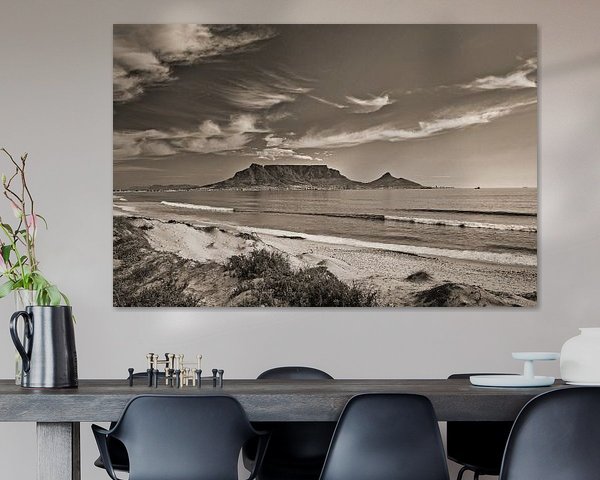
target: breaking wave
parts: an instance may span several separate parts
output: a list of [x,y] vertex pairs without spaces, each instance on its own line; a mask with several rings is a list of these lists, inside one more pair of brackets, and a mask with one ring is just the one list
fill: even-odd
[[203,205],[192,204],[172,202],[166,201],[159,202],[164,205],[169,206],[190,209],[197,210],[218,212],[225,213],[233,213],[235,209],[226,207],[218,207]]
[[[169,206],[204,211],[224,213],[262,213],[284,215],[317,216],[336,218],[346,218],[376,221],[401,222],[406,223],[436,226],[445,226],[465,228],[472,228],[537,233],[537,226],[533,225],[503,224],[484,222],[478,222],[454,219],[443,219],[416,217],[397,216],[377,214],[304,212],[295,212],[276,210],[252,210],[236,209],[228,207],[217,207],[213,206],[161,201],[161,204]],[[474,213],[484,213],[508,215],[510,212],[485,212],[469,211],[447,210],[426,210],[432,212],[451,212]],[[521,214],[513,213],[516,215],[531,215],[529,214]]]
[[459,213],[470,214],[485,215],[508,216],[516,216],[537,217],[537,213],[533,212],[512,211],[502,210],[498,210],[494,211],[490,210],[473,210],[451,209],[441,209],[419,208],[411,208],[406,211],[419,212],[449,213]]
[[506,231],[537,232],[537,227],[528,225],[502,224],[489,223],[447,219],[438,219],[415,217],[385,216],[385,221],[392,221],[416,224],[448,226],[467,228],[475,228],[501,230]]
[[537,266],[537,257],[531,254],[505,253],[465,250],[456,250],[431,247],[373,242],[349,238],[324,235],[320,235],[274,229],[249,227],[245,226],[234,226],[239,232],[251,234],[255,233],[284,238],[294,238],[335,245],[343,245],[389,251],[417,255],[434,256],[500,264],[533,266]]
[[[378,214],[357,214],[335,213],[305,212],[290,212],[270,210],[261,210],[260,213],[266,213],[286,215],[321,216],[335,218],[346,218],[376,221],[391,221],[438,226],[449,226],[465,228],[475,228],[527,232],[537,232],[537,227],[529,225],[505,224],[498,224],[494,223],[447,219],[435,219],[419,217],[411,217],[393,216]],[[237,212],[251,213],[260,211],[242,210],[234,210]]]

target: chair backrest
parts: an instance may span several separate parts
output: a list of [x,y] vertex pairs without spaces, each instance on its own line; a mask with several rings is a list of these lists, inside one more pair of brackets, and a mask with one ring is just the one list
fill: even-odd
[[333,379],[333,377],[324,371],[312,367],[294,366],[284,366],[270,369],[260,374],[256,379],[277,379],[300,380],[322,380]]
[[[294,463],[313,460],[322,462],[327,452],[335,426],[334,422],[282,422],[263,427],[271,431],[271,439],[263,466],[267,471],[271,462],[281,463],[283,461],[287,463]],[[310,380],[330,380],[334,377],[323,371],[312,367],[296,366],[284,366],[270,369],[260,374],[257,379]]]
[[353,397],[346,406],[339,420],[325,463],[320,480],[448,480],[448,471],[440,433],[433,408],[429,400],[424,396],[409,394],[366,394]]
[[553,480],[564,480],[600,478],[600,388],[589,387],[556,390],[537,396],[522,409],[511,432],[504,457],[500,480],[530,480],[534,479]]
[[[501,465],[503,455],[513,422],[509,421],[504,422],[484,421],[477,422],[469,421],[447,421],[447,436],[446,440],[448,457],[459,464],[474,466],[479,471],[494,475],[498,475]],[[450,375],[447,379],[468,379],[473,375],[497,375],[497,373],[459,373]]]
[[111,435],[123,443],[128,453],[130,468],[129,480],[187,480],[191,478],[211,480],[238,480],[237,466],[240,450],[244,443],[255,435],[242,407],[234,398],[226,396],[182,396],[145,395],[134,398],[127,406]]

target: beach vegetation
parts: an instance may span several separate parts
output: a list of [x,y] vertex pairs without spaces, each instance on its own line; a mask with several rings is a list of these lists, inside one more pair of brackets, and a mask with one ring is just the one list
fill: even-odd
[[240,306],[280,306],[303,307],[368,307],[377,305],[377,290],[353,284],[349,285],[340,280],[324,266],[309,267],[297,269],[293,269],[288,260],[282,253],[265,249],[257,249],[245,255],[232,256],[224,268],[241,281],[236,292],[240,298]]
[[[138,290],[137,295],[129,295],[127,298],[127,304],[122,306],[135,307],[189,307],[199,305],[201,301],[197,296],[188,293],[173,280],[167,280],[144,287]],[[117,299],[121,298],[119,292],[115,292],[114,298]]]
[[[193,275],[198,266],[195,262],[182,260],[174,255],[154,252],[145,237],[136,232],[136,228],[140,230],[149,230],[153,226],[146,224],[134,227],[130,221],[123,217],[114,217],[114,240],[113,244],[115,264],[115,276],[113,284],[113,292],[114,306],[133,307],[186,307],[199,305],[201,300],[198,296],[188,291],[185,283],[177,281],[174,273],[179,269]],[[198,271],[198,277],[202,272]]]
[[429,282],[433,280],[433,278],[429,273],[424,270],[420,270],[418,271],[408,275],[405,279],[405,280],[410,282],[417,283]]

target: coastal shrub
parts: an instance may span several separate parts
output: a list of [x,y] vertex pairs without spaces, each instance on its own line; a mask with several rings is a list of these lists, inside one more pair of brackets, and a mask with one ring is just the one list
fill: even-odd
[[131,231],[131,224],[125,218],[119,217],[114,217],[113,222],[113,235],[114,239],[113,246],[113,253],[114,257],[125,262],[134,262],[139,260],[146,245],[142,238]]
[[129,295],[128,307],[187,307],[199,305],[200,299],[193,295],[187,294],[182,287],[177,285],[172,281],[164,281],[159,284],[144,287],[137,295]]
[[376,299],[376,292],[353,285],[348,285],[340,280],[332,273],[328,271],[326,267],[320,266],[302,269],[284,278],[276,277],[269,282],[277,298],[286,299],[290,306],[300,306],[331,307],[342,306],[349,307],[374,306]]
[[141,227],[135,227],[129,219],[121,217],[114,217],[113,232],[114,237],[113,248],[114,259],[113,296],[114,306],[133,307],[182,307],[200,305],[201,298],[187,292],[185,283],[179,283],[165,273],[163,266],[167,265],[176,271],[195,267],[195,263],[179,259],[175,256],[170,254],[153,252],[145,236],[138,231]]
[[428,282],[433,280],[433,277],[427,272],[423,270],[421,270],[411,274],[406,277],[405,278],[406,281],[417,283]]
[[258,249],[253,251],[248,255],[240,255],[232,256],[228,261],[226,265],[226,269],[242,280],[251,280],[257,278],[262,278],[275,275],[280,276],[290,275],[292,272],[288,261],[281,253],[269,251],[265,249]]
[[263,249],[254,251],[246,255],[232,256],[226,266],[227,270],[242,281],[236,293],[243,296],[243,306],[282,306],[305,307],[333,307],[338,306],[353,307],[376,306],[377,291],[367,288],[361,287],[355,284],[348,285],[340,280],[323,266],[311,267],[294,271],[285,256],[277,252],[270,252]]

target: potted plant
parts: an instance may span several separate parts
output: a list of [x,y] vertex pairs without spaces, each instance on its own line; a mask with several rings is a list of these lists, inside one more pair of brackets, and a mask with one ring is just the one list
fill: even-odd
[[[33,312],[26,309],[34,307],[45,307],[68,308],[59,314],[72,319],[70,302],[65,294],[42,274],[36,254],[36,239],[39,228],[43,224],[47,229],[47,223],[44,217],[37,213],[33,198],[27,182],[26,168],[27,164],[27,153],[16,160],[5,148],[0,149],[10,159],[12,173],[1,176],[2,192],[16,218],[11,223],[0,216],[0,274],[3,280],[0,286],[0,299],[13,293],[16,301],[16,311],[24,316],[24,325],[17,329],[18,317],[11,321],[11,332],[19,353],[16,357],[16,383],[23,384],[21,379],[23,360],[29,370],[29,362],[18,349],[21,342],[31,357],[34,345],[31,324],[38,319],[33,319]],[[40,310],[38,317],[47,316],[50,322],[58,310]],[[43,352],[35,351],[37,361],[43,360]],[[32,338],[25,338],[30,333]]]

